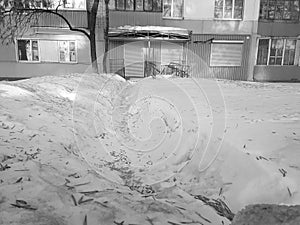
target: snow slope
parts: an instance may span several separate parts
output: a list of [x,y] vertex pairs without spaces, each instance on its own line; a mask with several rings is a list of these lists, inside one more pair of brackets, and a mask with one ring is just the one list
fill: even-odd
[[249,203],[299,204],[299,178],[300,172],[299,159],[299,135],[300,131],[299,120],[299,84],[260,84],[244,82],[180,79],[145,79],[133,84],[112,75],[75,74],[56,77],[43,77],[14,82],[0,82],[0,89],[0,224],[119,224],[169,224],[230,224],[227,219],[218,215],[213,209],[192,195],[204,195],[210,198],[221,198],[234,213]]

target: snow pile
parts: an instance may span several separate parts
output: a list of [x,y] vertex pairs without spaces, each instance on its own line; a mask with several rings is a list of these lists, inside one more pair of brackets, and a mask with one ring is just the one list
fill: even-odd
[[72,225],[115,224],[230,224],[229,220],[222,216],[226,214],[232,217],[230,210],[234,213],[249,204],[263,203],[284,204],[299,204],[300,171],[299,164],[300,154],[299,150],[300,116],[298,109],[300,105],[298,84],[254,84],[246,82],[219,81],[224,97],[226,111],[213,81],[201,80],[199,85],[190,79],[147,79],[131,84],[113,75],[76,74],[57,77],[43,77],[13,82],[0,82],[0,224],[68,224]]
[[[167,188],[157,188],[141,184],[125,182],[134,180],[131,172],[125,169],[120,170],[126,161],[113,161],[114,165],[102,163],[105,161],[92,160],[103,150],[99,144],[108,144],[111,139],[116,144],[117,140],[112,138],[116,127],[122,129],[129,124],[122,124],[127,115],[120,117],[111,116],[113,112],[122,112],[136,98],[136,94],[140,89],[110,75],[103,76],[88,74],[86,75],[69,75],[57,77],[44,77],[14,82],[1,82],[0,100],[1,109],[0,126],[0,224],[69,224],[75,225],[90,224],[185,224],[189,223],[218,224],[229,224],[228,220],[220,216],[211,208],[178,187],[172,185]],[[105,154],[100,154],[108,160],[122,157],[115,155]],[[128,137],[125,131],[123,138]],[[97,168],[96,162],[101,163]],[[120,126],[111,126],[115,123]],[[133,109],[129,112],[134,113]]]
[[1,90],[0,94],[2,97],[6,97],[21,96],[31,95],[32,93],[23,89],[17,87],[13,87],[8,85],[3,85],[5,84],[1,85],[0,86],[0,90]]

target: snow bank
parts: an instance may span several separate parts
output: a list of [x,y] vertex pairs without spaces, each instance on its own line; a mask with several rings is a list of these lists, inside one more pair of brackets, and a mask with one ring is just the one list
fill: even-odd
[[[226,225],[230,222],[216,214],[213,209],[176,187],[161,191],[142,185],[133,186],[123,181],[132,180],[130,173],[120,171],[117,162],[113,168],[110,164],[101,164],[106,156],[108,160],[112,159],[110,154],[98,154],[104,148],[100,146],[102,140],[106,140],[104,144],[110,144],[116,128],[111,123],[112,113],[118,105],[114,103],[120,103],[121,109],[114,112],[121,112],[123,104],[133,102],[140,88],[133,86],[121,79],[110,75],[85,74],[85,75],[74,74],[56,77],[43,77],[13,82],[1,82],[0,107],[1,114],[0,121],[0,224],[68,224],[72,225],[93,224],[112,224],[116,223],[133,224],[143,224],[152,223],[156,224],[189,223],[196,221],[206,224],[221,224],[222,219]],[[94,159],[98,155],[102,157],[100,161]],[[122,159],[122,155],[113,157]],[[96,162],[100,162],[98,168]]]
[[3,97],[8,97],[21,96],[25,96],[32,95],[32,93],[21,88],[8,85],[6,85],[2,84],[1,86],[0,84],[0,95]]
[[[230,224],[229,220],[217,214],[215,210],[204,203],[200,198],[221,199],[235,213],[246,205],[258,203],[291,204],[300,204],[299,187],[299,135],[300,131],[298,110],[300,103],[296,97],[299,93],[299,87],[294,84],[257,84],[238,82],[219,81],[223,91],[226,104],[226,129],[220,128],[207,151],[213,152],[218,140],[225,136],[220,153],[206,169],[199,170],[199,163],[206,145],[210,140],[208,133],[223,111],[214,88],[211,89],[211,103],[216,103],[215,107],[209,108],[202,91],[208,91],[212,87],[210,81],[201,81],[202,90],[190,79],[147,79],[132,84],[114,75],[74,74],[56,77],[43,77],[13,82],[0,82],[0,224],[68,224],[72,225],[121,223],[128,224]],[[199,141],[195,148],[195,140]],[[163,154],[170,157],[163,158]]]

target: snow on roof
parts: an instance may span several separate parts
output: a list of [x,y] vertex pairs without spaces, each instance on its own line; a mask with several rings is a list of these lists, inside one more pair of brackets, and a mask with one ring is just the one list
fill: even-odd
[[110,28],[109,33],[109,37],[122,37],[126,38],[130,37],[139,38],[158,38],[179,39],[189,39],[190,33],[190,31],[186,29],[174,27],[156,26],[136,26],[124,25],[126,26],[122,26],[115,28]]

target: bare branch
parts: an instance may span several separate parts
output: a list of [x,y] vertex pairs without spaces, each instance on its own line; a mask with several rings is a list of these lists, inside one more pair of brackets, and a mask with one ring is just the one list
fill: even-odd
[[[84,29],[73,27],[72,25],[67,18],[58,12],[58,7],[61,5],[59,4],[55,10],[46,9],[38,8],[17,8],[13,7],[8,10],[5,10],[5,14],[17,13],[18,14],[14,16],[22,15],[31,14],[38,14],[40,15],[44,13],[52,14],[57,16],[61,18],[67,25],[69,29],[69,30],[82,33],[90,40],[90,34]],[[31,21],[26,21],[29,22]]]
[[58,9],[61,5],[62,7],[61,1],[62,0],[60,0],[55,10],[56,13],[58,13]]

